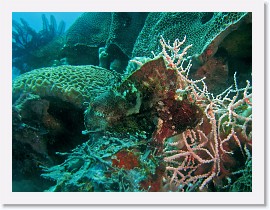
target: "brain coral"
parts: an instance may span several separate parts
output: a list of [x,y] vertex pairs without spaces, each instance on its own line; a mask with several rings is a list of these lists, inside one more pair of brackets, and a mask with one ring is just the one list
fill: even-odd
[[170,13],[149,13],[144,26],[135,44],[132,55],[133,57],[140,56],[150,56],[152,50],[156,53],[160,53],[159,46],[159,41],[161,35],[167,40],[173,41],[177,38],[182,39],[186,35],[187,39],[183,48],[189,44],[193,44],[193,46],[189,51],[189,55],[200,55],[206,48],[219,34],[225,30],[231,25],[236,23],[243,17],[248,13],[219,12],[215,13],[210,12],[206,13],[194,13],[190,12],[178,13]]
[[13,97],[14,100],[18,98],[21,93],[32,93],[40,96],[41,97],[55,97],[63,101],[69,102],[77,107],[82,108],[84,102],[88,102],[94,97],[101,92],[106,91],[106,85],[111,84],[115,77],[113,73],[103,68],[89,65],[87,66],[75,66],[63,65],[65,66],[52,67],[37,69],[26,73],[19,76],[14,80],[12,85]]

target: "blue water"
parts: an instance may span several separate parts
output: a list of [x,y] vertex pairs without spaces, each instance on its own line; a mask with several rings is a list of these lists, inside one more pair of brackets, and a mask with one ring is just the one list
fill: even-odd
[[29,22],[29,26],[37,31],[43,30],[42,29],[42,14],[45,14],[48,20],[50,19],[50,15],[53,15],[55,18],[57,23],[59,23],[63,20],[66,24],[66,31],[74,22],[82,13],[83,12],[13,12],[12,15],[12,19],[17,21],[20,22],[20,18],[23,18],[28,24]]
[[[21,22],[22,18],[28,25],[33,30],[38,33],[39,32],[43,30],[43,22],[42,17],[44,14],[48,21],[48,24],[51,24],[51,17],[52,15],[55,19],[57,28],[59,26],[61,22],[65,22],[65,30],[62,32],[66,32],[69,28],[83,12],[13,12],[12,15],[12,20],[17,21],[19,25],[23,25],[22,20]],[[13,65],[12,72],[12,79],[14,80],[17,76],[21,74],[21,68],[17,68]]]

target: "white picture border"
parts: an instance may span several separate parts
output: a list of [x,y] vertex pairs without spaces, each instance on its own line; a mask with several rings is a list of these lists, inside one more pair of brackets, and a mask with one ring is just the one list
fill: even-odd
[[[264,89],[264,2],[260,0],[189,0],[185,1],[181,0],[167,0],[163,1],[155,0],[137,0],[133,1],[125,0],[78,0],[74,1],[54,0],[39,1],[35,0],[1,0],[0,9],[0,75],[1,113],[0,118],[1,122],[0,141],[0,159],[1,163],[0,174],[1,202],[5,204],[226,204],[264,204],[265,200],[264,177]],[[11,89],[12,61],[12,12],[97,12],[96,11],[113,12],[111,11],[124,12],[155,11],[164,12],[168,11],[187,12],[252,12],[252,51],[252,73],[253,95],[253,123],[252,127],[253,139],[253,156],[252,192],[217,192],[172,193],[166,192],[148,193],[115,193],[111,192],[103,193],[86,193],[80,192],[60,193],[38,192],[40,193],[20,192],[12,192],[12,161],[11,157],[12,145],[12,121],[11,117],[12,99]]]

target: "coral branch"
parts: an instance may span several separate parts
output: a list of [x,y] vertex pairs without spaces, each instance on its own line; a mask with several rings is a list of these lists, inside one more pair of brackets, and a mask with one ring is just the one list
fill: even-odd
[[208,92],[204,79],[194,81],[188,78],[189,70],[191,66],[190,62],[184,70],[183,67],[183,57],[187,52],[191,45],[187,46],[181,53],[179,51],[186,39],[186,36],[181,43],[177,38],[171,47],[169,40],[167,44],[162,36],[160,42],[162,49],[162,55],[167,62],[167,66],[176,70],[181,82],[176,93],[181,98],[183,94],[193,103],[200,107],[203,111],[203,115],[201,121],[195,128],[186,130],[174,138],[174,142],[167,143],[164,152],[164,161],[167,163],[165,179],[168,183],[170,190],[180,191],[199,190],[209,190],[206,186],[211,183],[220,187],[228,186],[224,180],[231,180],[229,175],[233,172],[223,165],[236,164],[236,160],[232,159],[234,154],[238,149],[245,158],[245,153],[242,148],[251,145],[251,128],[252,116],[251,112],[252,104],[252,96],[250,83],[248,80],[245,88],[239,89],[236,80],[236,73],[234,76],[234,87],[232,86],[227,89],[222,93],[216,96]]

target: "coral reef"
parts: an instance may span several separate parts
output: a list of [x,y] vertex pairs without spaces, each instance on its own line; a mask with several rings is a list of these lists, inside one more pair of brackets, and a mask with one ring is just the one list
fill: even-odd
[[[185,56],[191,45],[186,46],[180,53],[184,41],[175,40],[172,46],[161,37],[160,42],[162,49],[161,53],[155,58],[147,62],[129,76],[123,78],[122,82],[115,84],[108,90],[94,99],[85,113],[85,125],[90,138],[88,142],[78,147],[71,153],[64,153],[69,156],[64,163],[50,168],[45,167],[43,177],[57,182],[49,191],[229,191],[237,178],[239,168],[245,168],[245,163],[249,157],[245,154],[252,149],[251,128],[252,116],[251,112],[252,100],[251,87],[248,81],[245,88],[239,88],[234,76],[234,85],[215,97],[208,91],[203,79],[197,80],[188,79],[191,62],[185,62]],[[98,173],[99,179],[92,173]],[[68,172],[62,169],[69,167]],[[151,125],[148,129],[146,125]]]
[[[60,50],[63,43],[61,36],[35,51],[35,55],[50,57],[52,52],[59,57],[51,64],[55,67],[36,69],[18,76],[13,81],[12,91],[13,97],[13,172],[14,190],[64,192],[201,192],[252,191],[252,85],[249,81],[251,70],[251,36],[246,34],[251,34],[251,13],[209,13],[84,13],[67,32],[65,46]],[[50,23],[43,17],[44,28],[56,28],[55,20]],[[28,189],[20,187],[20,183],[28,183],[28,177],[33,180]],[[38,189],[37,184],[43,180],[47,180]],[[73,66],[90,63],[95,65]],[[174,38],[183,36],[183,40]],[[246,52],[241,52],[242,45]],[[62,65],[71,62],[73,65]],[[166,38],[175,42],[165,41]],[[238,82],[239,78],[246,81]],[[240,65],[239,69],[233,69]]]
[[79,146],[69,153],[58,153],[61,155],[67,156],[66,160],[61,164],[48,168],[44,167],[44,172],[42,176],[47,179],[52,180],[57,183],[47,191],[58,191],[67,192],[71,191],[90,192],[94,191],[97,192],[103,191],[128,192],[141,191],[140,187],[140,183],[142,180],[147,178],[147,173],[152,173],[150,167],[155,168],[157,163],[153,163],[153,158],[149,157],[150,151],[148,151],[143,157],[138,148],[142,146],[142,151],[146,150],[145,137],[143,134],[132,135],[122,134],[121,136],[108,132],[101,134],[93,134],[91,140],[88,141]]
[[65,44],[61,50],[61,56],[66,57],[69,64],[72,65],[99,65],[98,59],[99,55],[98,53],[100,47],[104,47],[109,34],[111,22],[111,12],[88,12],[82,14],[67,31]]
[[151,50],[155,53],[159,53],[160,49],[158,43],[160,35],[164,36],[169,40],[174,40],[178,37],[182,37],[187,36],[188,38],[183,46],[184,47],[193,43],[193,47],[189,51],[189,55],[193,56],[196,55],[201,55],[206,48],[220,33],[224,31],[232,25],[236,23],[242,19],[247,13],[193,13],[188,12],[178,13],[169,13],[149,13],[145,22],[145,24],[134,46],[132,57],[141,56],[151,55]]
[[[173,69],[167,69],[162,57],[147,62],[138,70],[134,72],[131,76],[127,78],[119,85],[114,87],[110,90],[99,96],[91,103],[85,115],[85,120],[86,126],[89,132],[111,129],[115,131],[119,128],[133,126],[142,119],[144,119],[144,123],[140,123],[140,127],[146,127],[152,128],[154,126],[154,122],[158,117],[163,123],[163,129],[172,134],[185,130],[188,127],[194,127],[197,123],[197,119],[200,119],[201,112],[199,108],[190,103],[187,99],[175,100],[176,96],[175,93],[181,83],[179,78]],[[157,133],[157,141],[163,141],[159,139],[163,137],[163,133]],[[132,127],[131,131],[135,132],[140,128],[138,127]]]
[[[106,90],[106,86],[115,80],[115,75],[111,72],[103,68],[92,66],[58,66],[33,70],[19,76],[13,80],[13,112],[12,116],[13,154],[13,170],[14,186],[29,179],[34,181],[30,184],[27,189],[22,187],[14,188],[14,191],[26,190],[35,191],[46,190],[51,182],[46,182],[38,188],[39,183],[43,183],[40,177],[41,172],[40,165],[48,167],[60,163],[64,159],[58,157],[55,153],[61,151],[68,151],[87,140],[87,136],[81,135],[84,128],[84,117],[83,117],[85,102],[89,103],[93,98]],[[24,148],[22,152],[20,148]]]
[[194,67],[191,71],[191,78],[196,79],[206,77],[205,83],[207,84],[209,91],[216,95],[225,90],[234,80],[233,76],[236,71],[237,73],[238,87],[244,88],[246,85],[245,81],[247,80],[251,81],[252,57],[252,26],[251,13],[248,13],[240,20],[235,24],[230,25],[227,29],[219,34],[207,47],[201,55],[193,61]]
[[119,12],[121,13],[114,12],[116,13],[112,13],[112,20],[109,37],[107,41],[107,45],[109,48],[109,45],[114,44],[118,46],[124,54],[128,56],[128,58],[131,58],[133,47],[138,36],[140,32],[144,25],[145,20],[148,14],[147,12]]
[[[164,160],[167,164],[166,168],[168,184],[166,187],[173,191],[223,191],[231,185],[230,181],[234,171],[244,165],[243,160],[247,158],[242,148],[245,147],[251,149],[252,145],[251,125],[252,119],[251,109],[252,105],[252,95],[249,81],[248,80],[245,88],[239,89],[234,76],[234,85],[215,97],[208,91],[203,79],[195,81],[187,79],[189,69],[182,71],[182,65],[178,66],[177,58],[179,47],[177,39],[174,43],[173,47],[161,40],[163,49],[163,53],[167,60],[169,66],[173,66],[185,75],[181,78],[186,82],[186,88],[191,90],[186,96],[195,104],[205,111],[200,121],[195,128],[187,129],[177,137],[173,137],[173,141],[168,143],[168,148],[164,149],[165,156]],[[170,55],[166,51],[171,51]]]
[[21,75],[14,80],[12,89],[13,99],[15,100],[23,93],[32,93],[40,96],[41,97],[53,97],[62,101],[70,103],[79,108],[82,108],[84,103],[88,102],[103,91],[105,91],[107,86],[113,83],[115,78],[115,74],[107,70],[100,67],[92,66],[74,66],[65,65],[61,66],[55,67],[50,67],[33,70]]
[[[223,91],[230,86],[233,81],[234,72],[238,72],[237,76],[239,81],[251,80],[251,13],[213,13],[149,13],[144,26],[138,37],[133,50],[132,56],[149,56],[153,53],[158,54],[161,50],[158,41],[160,35],[165,36],[169,40],[174,40],[178,37],[188,37],[183,46],[184,47],[193,44],[193,47],[189,49],[189,54],[193,61],[193,66],[190,71],[191,78],[195,80],[200,78],[206,75],[205,83],[209,86],[209,90],[215,95]],[[238,86],[244,87],[245,83],[240,82]],[[215,70],[221,74],[211,75]],[[244,47],[242,49],[238,48],[240,46]],[[213,85],[217,88],[212,88]]]
[[70,103],[48,97],[41,98],[40,96],[29,93],[22,93],[18,99],[13,103],[12,110],[12,144],[13,166],[13,181],[17,183],[14,186],[26,180],[32,180],[26,188],[22,186],[14,189],[14,191],[19,191],[25,189],[32,191],[37,191],[44,190],[49,187],[52,183],[43,182],[43,181],[40,177],[41,172],[40,165],[45,166],[52,166],[63,161],[63,160],[55,155],[55,152],[60,151],[68,151],[76,146],[87,140],[81,133],[84,126],[83,119],[83,109],[79,109]]
[[252,192],[252,160],[251,153],[245,147],[246,156],[247,154],[247,159],[245,164],[245,168],[241,170],[237,171],[232,174],[236,175],[240,174],[243,175],[239,177],[230,187],[230,191],[233,192]]
[[109,12],[86,12],[88,13],[83,13],[68,30],[66,36],[66,40],[67,38],[66,44],[69,45],[83,44],[87,46],[97,47],[101,46],[105,44],[108,37],[110,28],[111,20],[111,13]]
[[229,75],[229,69],[226,58],[216,56],[211,58],[207,61],[200,67],[194,72],[191,75],[192,78],[197,79],[204,78],[205,76],[205,82],[207,85],[209,92],[210,92],[216,95],[220,93],[225,90],[228,85]]
[[[62,56],[67,58],[70,65],[84,65],[89,64],[96,65],[100,64],[101,67],[115,70],[119,72],[123,72],[131,56],[132,49],[135,42],[140,31],[143,26],[146,16],[149,14],[145,12],[121,12],[109,13],[100,12],[96,13],[85,13],[80,16],[67,32],[65,45],[62,51]],[[98,58],[103,61],[98,62]]]

